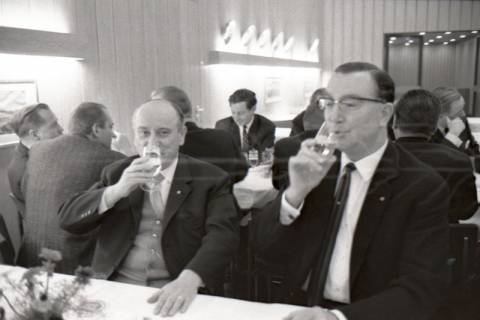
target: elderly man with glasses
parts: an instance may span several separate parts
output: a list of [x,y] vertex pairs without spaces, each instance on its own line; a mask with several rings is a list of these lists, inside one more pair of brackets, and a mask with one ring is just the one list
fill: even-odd
[[315,138],[303,141],[298,154],[289,160],[289,185],[258,217],[256,238],[258,258],[269,267],[283,272],[287,296],[284,301],[312,307],[291,313],[285,319],[291,320],[312,319],[379,319],[428,319],[441,301],[446,287],[446,280],[442,277],[447,258],[448,242],[448,190],[441,177],[402,148],[387,139],[387,126],[393,111],[394,83],[387,73],[368,63],[352,62],[338,66],[327,86],[327,94],[318,101],[324,110],[329,139],[335,146],[335,152],[317,151]]

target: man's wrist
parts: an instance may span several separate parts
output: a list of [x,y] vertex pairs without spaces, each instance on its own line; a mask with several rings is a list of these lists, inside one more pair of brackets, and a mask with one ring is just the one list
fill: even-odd
[[204,286],[204,284],[201,278],[195,271],[188,269],[184,269],[180,274],[178,277],[178,279],[180,279],[188,281],[189,283],[193,283],[196,288],[200,288]]
[[290,186],[286,189],[285,194],[285,198],[288,203],[293,207],[298,209],[303,202],[305,198],[308,193],[303,190],[299,190],[299,188],[295,188]]

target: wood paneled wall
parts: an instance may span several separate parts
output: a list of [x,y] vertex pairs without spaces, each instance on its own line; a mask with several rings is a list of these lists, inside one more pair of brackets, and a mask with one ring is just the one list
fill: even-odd
[[331,71],[338,65],[349,60],[361,60],[371,62],[382,67],[383,57],[383,33],[392,33],[451,30],[467,30],[480,28],[480,1],[472,0],[324,0],[322,8],[322,41],[320,47],[322,68],[326,71]]

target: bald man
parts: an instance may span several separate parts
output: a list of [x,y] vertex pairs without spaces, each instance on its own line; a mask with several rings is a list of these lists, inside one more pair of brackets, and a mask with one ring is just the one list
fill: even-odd
[[[185,131],[183,113],[168,100],[154,100],[141,105],[134,113],[132,121],[136,151],[140,154],[145,146],[158,145],[161,150],[161,167],[155,170],[148,158],[135,156],[116,162],[105,169],[99,182],[88,191],[80,194],[65,203],[59,212],[62,228],[73,233],[82,233],[100,227],[92,266],[98,277],[121,282],[161,288],[149,301],[156,304],[154,313],[169,316],[186,311],[200,288],[204,287],[211,293],[216,293],[221,286],[224,271],[235,251],[238,243],[237,226],[237,214],[230,188],[229,176],[223,171],[212,165],[179,153],[179,147],[184,143]],[[154,171],[156,176],[162,177],[158,190],[147,192],[139,188],[151,180]]]

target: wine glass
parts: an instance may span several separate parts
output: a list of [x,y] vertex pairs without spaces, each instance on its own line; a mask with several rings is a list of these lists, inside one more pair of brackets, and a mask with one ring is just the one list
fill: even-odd
[[335,142],[333,139],[333,134],[328,132],[328,130],[326,126],[326,122],[324,122],[318,131],[314,139],[315,141],[314,148],[313,146],[314,151],[318,153],[323,156],[327,156],[334,152],[335,148]]
[[141,189],[148,192],[160,189],[160,185],[161,179],[156,178],[156,177],[161,169],[161,150],[160,146],[156,145],[152,145],[148,144],[143,149],[143,157],[148,157],[148,164],[150,164],[151,168],[148,172],[152,174],[150,181],[141,185]]

